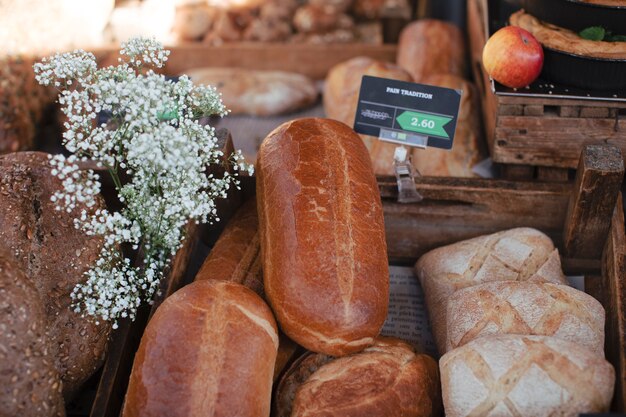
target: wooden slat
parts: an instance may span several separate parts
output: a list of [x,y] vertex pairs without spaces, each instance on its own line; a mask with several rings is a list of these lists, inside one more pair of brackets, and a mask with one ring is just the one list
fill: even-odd
[[418,204],[400,204],[396,203],[397,187],[392,179],[381,179],[380,186],[383,203],[389,258],[395,262],[406,264],[412,264],[424,253],[437,247],[473,237],[509,228],[525,226],[534,227],[545,232],[558,242],[564,222],[564,218],[571,189],[571,184],[548,183],[520,183],[496,180],[436,178],[420,177],[416,182],[417,189],[426,199]]
[[615,101],[594,100],[594,101],[587,100],[554,98],[529,97],[521,96],[499,95],[498,100],[499,104],[506,104],[513,105],[517,104],[528,105],[545,105],[548,99],[551,106],[579,106],[583,105],[586,107],[600,107],[619,108],[623,108],[625,104]]
[[[251,43],[235,43],[218,46],[210,46],[199,43],[191,43],[169,47],[171,54],[164,69],[168,75],[178,75],[192,68],[214,66],[226,67],[233,66],[262,70],[280,70],[301,73],[315,79],[323,79],[331,67],[341,62],[357,56],[368,56],[378,60],[395,62],[397,46],[393,44],[374,45],[358,43],[354,44],[294,44],[272,43],[267,44]],[[94,51],[101,65],[107,65],[117,62],[118,53],[117,47],[101,49]]]
[[576,185],[569,201],[563,238],[565,253],[568,257],[588,259],[599,259],[602,253],[602,249],[607,238],[610,224],[607,220],[613,213],[624,174],[624,163],[620,150],[613,146],[589,145],[582,152],[576,178]]
[[612,217],[612,223],[609,237],[604,248],[602,263],[602,275],[598,277],[586,277],[585,284],[585,290],[599,300],[606,310],[605,338],[605,350],[607,359],[612,363],[616,372],[616,382],[611,410],[624,413],[626,409],[626,284],[624,280],[626,273],[626,244],[623,207],[620,195],[618,203]]
[[545,167],[537,167],[537,180],[544,182],[567,182],[569,179],[569,171],[567,168]]
[[506,180],[513,181],[526,181],[534,179],[535,171],[535,167],[528,165],[501,165],[501,177]]

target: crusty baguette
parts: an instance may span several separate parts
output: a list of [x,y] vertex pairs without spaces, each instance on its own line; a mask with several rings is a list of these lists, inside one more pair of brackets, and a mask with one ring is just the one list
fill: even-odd
[[397,64],[411,75],[415,82],[423,82],[424,78],[436,74],[451,74],[463,77],[467,74],[465,40],[460,29],[453,24],[444,21],[433,19],[421,19],[406,26],[400,34],[398,45]]
[[270,309],[258,295],[242,285],[225,281],[205,280],[187,285],[165,300],[148,323],[135,358],[123,410],[123,417],[184,416],[221,416],[258,417],[269,416],[273,370],[278,346],[277,328]]
[[381,200],[367,151],[357,134],[344,124],[328,119],[299,119],[282,125],[269,134],[262,144],[258,154],[257,169],[257,198],[260,228],[265,292],[282,329],[292,339],[309,350],[338,356],[361,350],[371,344],[382,328],[387,312],[389,284],[387,256]]
[[476,177],[471,168],[488,156],[484,144],[484,137],[481,120],[480,98],[477,90],[473,84],[456,75],[448,74],[437,74],[426,77],[422,83],[426,84],[455,89],[463,91],[457,122],[452,150],[447,150],[430,147],[426,149],[413,148],[411,152],[413,165],[425,176]]
[[422,256],[416,264],[415,268],[425,294],[427,307],[436,343],[440,353],[445,353],[447,300],[457,290],[486,282],[501,281],[522,281],[566,283],[562,270],[558,253],[549,237],[537,230],[529,228],[517,228],[463,241],[433,250]]
[[310,355],[290,369],[278,388],[277,397],[281,402],[277,409],[282,412],[274,417],[332,417],[385,416],[428,417],[438,416],[441,408],[441,402],[438,369],[436,360],[424,354],[417,354],[406,342],[393,338],[378,338],[374,345],[359,353],[335,359],[319,354]]
[[242,284],[256,292],[260,296],[264,297],[260,253],[260,246],[258,232],[258,220],[256,204],[256,199],[252,198],[243,205],[229,222],[205,260],[195,278],[196,281],[211,279],[235,282]]
[[459,347],[477,338],[492,334],[543,335],[558,337],[573,342],[590,350],[601,356],[604,356],[604,333],[605,311],[601,304],[590,295],[565,285],[535,282],[515,282],[508,281],[485,283],[457,291],[447,301],[447,328],[446,351]]
[[607,411],[613,394],[615,374],[612,366],[601,356],[574,343],[550,336],[497,335],[479,338],[444,355],[440,361],[443,399],[446,417],[485,416],[502,417],[507,416],[526,416],[543,417],[554,416],[575,417],[581,414]]

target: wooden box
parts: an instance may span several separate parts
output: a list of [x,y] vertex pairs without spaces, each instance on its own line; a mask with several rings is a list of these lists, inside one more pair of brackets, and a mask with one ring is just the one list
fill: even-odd
[[[482,51],[495,17],[489,15],[489,7],[496,7],[496,2],[491,0],[469,0],[468,5],[468,26],[471,55],[471,66],[483,100],[483,115],[488,144],[493,162],[510,165],[523,165],[527,167],[576,168],[581,150],[585,145],[606,143],[618,146],[626,156],[626,100],[610,95],[605,99],[577,99],[570,97],[553,98],[534,94],[524,95],[529,90],[521,89],[517,92],[494,91],[493,86],[482,65]],[[516,168],[517,173],[523,172],[527,177],[538,176],[541,180],[542,170],[524,169]],[[540,82],[538,86],[542,86],[547,96],[555,86],[547,82]],[[560,177],[567,179],[566,173]]]

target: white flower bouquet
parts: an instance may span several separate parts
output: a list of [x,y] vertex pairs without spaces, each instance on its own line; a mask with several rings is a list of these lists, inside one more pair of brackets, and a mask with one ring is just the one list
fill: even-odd
[[[52,172],[63,182],[63,189],[52,197],[58,209],[71,212],[77,201],[92,207],[101,188],[99,175],[93,170],[80,169],[79,162],[94,161],[110,173],[123,208],[118,213],[103,209],[90,216],[84,211],[74,224],[90,235],[103,236],[104,244],[99,258],[87,275],[85,282],[75,288],[72,295],[76,310],[117,324],[119,318],[134,317],[141,303],[152,299],[170,259],[182,245],[185,227],[189,221],[206,222],[218,221],[215,200],[226,197],[228,189],[239,184],[237,178],[227,172],[220,179],[206,173],[207,165],[221,162],[223,155],[217,144],[213,128],[198,121],[201,116],[228,114],[213,86],[195,86],[186,75],[174,82],[152,71],[151,67],[162,67],[170,53],[154,40],[139,38],[123,44],[118,65],[98,69],[94,55],[80,50],[53,56],[35,65],[36,78],[42,85],[54,85],[60,90],[59,102],[66,117],[63,144],[71,156],[51,155]],[[129,246],[143,255],[141,265],[135,265],[119,250],[123,246]],[[238,152],[230,156],[235,168],[251,170]],[[96,123],[101,112],[111,116],[107,123]]]

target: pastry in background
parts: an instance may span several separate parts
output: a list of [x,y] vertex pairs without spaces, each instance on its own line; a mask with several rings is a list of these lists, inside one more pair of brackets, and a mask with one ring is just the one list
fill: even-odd
[[446,417],[491,416],[523,416],[546,417],[556,416],[573,417],[588,413],[600,413],[608,411],[614,389],[615,373],[612,365],[601,356],[575,343],[554,337],[541,336],[499,335],[478,338],[459,348],[450,351],[441,358],[439,363],[441,375],[443,401]]
[[213,24],[217,16],[217,9],[211,8],[205,3],[183,4],[176,8],[176,14],[172,30],[178,40],[185,41],[194,41],[201,40],[209,30]]
[[338,29],[351,29],[355,26],[352,18],[346,14],[338,13],[332,8],[325,8],[312,5],[306,5],[298,8],[295,13],[293,19],[293,25],[297,32],[308,34],[309,33],[324,33]]
[[472,83],[452,74],[436,74],[424,78],[421,82],[425,84],[455,89],[463,91],[458,116],[452,150],[447,150],[430,147],[426,149],[412,148],[411,152],[413,164],[423,176],[473,177],[477,175],[471,170],[475,165],[487,157],[481,119],[481,110],[480,99],[477,89]]
[[375,19],[394,18],[410,20],[412,16],[411,4],[406,0],[354,0],[352,10],[357,17],[368,19]]
[[[330,69],[326,79],[323,96],[324,109],[327,117],[343,122],[353,128],[362,78],[365,75],[411,82],[411,77],[406,71],[391,63],[374,60],[368,57],[356,57],[337,65]],[[382,142],[372,136],[360,135],[369,150],[375,175],[394,175],[393,159],[394,151],[398,145]]]
[[308,354],[293,364],[281,380],[275,395],[275,417],[322,417],[365,416],[388,417],[402,416],[411,417],[438,417],[441,408],[440,389],[437,362],[428,355],[417,353],[406,343],[398,339],[381,337],[376,339],[375,344],[361,352],[348,356],[334,359],[325,355],[317,354]]
[[466,76],[467,72],[465,39],[460,29],[451,23],[433,19],[421,19],[407,25],[401,32],[398,44],[397,64],[411,75],[415,82],[422,82],[426,77],[437,74],[453,74],[462,78]]
[[224,105],[230,110],[231,114],[246,114],[256,116],[272,116],[284,114],[303,109],[312,105],[317,101],[318,91],[313,80],[301,74],[278,71],[271,71],[251,70],[240,68],[216,68],[197,68],[186,71],[186,75],[190,77],[194,83],[214,86],[221,93]]

